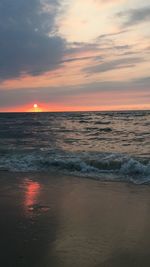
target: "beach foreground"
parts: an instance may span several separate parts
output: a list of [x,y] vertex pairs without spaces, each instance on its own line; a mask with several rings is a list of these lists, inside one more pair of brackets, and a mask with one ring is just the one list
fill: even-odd
[[0,266],[11,267],[23,266],[50,267],[71,267],[75,266],[82,267],[103,267],[146,266],[150,266],[150,256],[149,252],[150,244],[150,186],[139,186],[131,184],[94,181],[89,179],[79,178],[74,178],[52,174],[35,173],[11,173],[0,171],[0,210],[1,214],[0,227]]

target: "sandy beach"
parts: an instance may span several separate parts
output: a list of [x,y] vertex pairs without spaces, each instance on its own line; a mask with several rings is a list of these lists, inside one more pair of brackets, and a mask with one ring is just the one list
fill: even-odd
[[74,178],[52,174],[35,173],[18,173],[0,172],[0,210],[1,214],[0,227],[0,249],[1,253],[0,260],[0,266],[10,267],[25,266],[47,267],[51,266],[56,267],[70,267],[74,266],[83,267],[99,267],[146,266],[150,266],[150,257],[149,253],[150,241],[150,214],[149,210],[150,196],[150,186],[138,186],[131,184],[105,182],[101,182],[88,179]]

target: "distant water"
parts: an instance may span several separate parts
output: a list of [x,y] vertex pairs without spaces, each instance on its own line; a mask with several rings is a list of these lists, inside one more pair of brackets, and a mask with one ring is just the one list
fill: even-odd
[[150,182],[150,111],[130,111],[126,112],[82,112],[60,113],[0,113],[0,169],[5,169],[11,171],[57,171],[73,175],[77,175],[83,177],[89,177],[102,180],[129,181],[140,184]]

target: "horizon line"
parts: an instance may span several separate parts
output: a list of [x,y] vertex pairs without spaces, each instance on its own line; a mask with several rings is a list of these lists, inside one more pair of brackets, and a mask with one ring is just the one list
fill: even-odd
[[81,112],[127,112],[142,111],[150,111],[150,109],[119,109],[117,110],[86,110],[84,111],[84,110],[66,111],[0,111],[0,114],[15,113],[26,113],[29,114],[27,113],[31,114],[30,113],[34,114],[39,113],[70,113],[75,112],[73,113]]

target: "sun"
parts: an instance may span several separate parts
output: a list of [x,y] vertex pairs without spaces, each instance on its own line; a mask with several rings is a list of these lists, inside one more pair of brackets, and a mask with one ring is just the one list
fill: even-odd
[[33,106],[35,109],[38,108],[38,105],[35,103]]
[[32,111],[35,112],[42,112],[42,110],[40,106],[36,103],[34,103],[33,106]]

